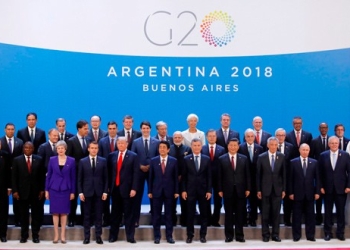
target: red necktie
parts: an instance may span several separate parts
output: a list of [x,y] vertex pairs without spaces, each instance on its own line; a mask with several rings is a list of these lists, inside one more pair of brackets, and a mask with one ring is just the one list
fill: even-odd
[[110,144],[110,152],[113,152],[114,150],[114,140],[112,137]]
[[213,146],[209,147],[211,148],[210,151],[210,158],[212,162],[214,159],[214,153]]
[[296,139],[297,141],[297,145],[300,146],[300,131],[295,132],[297,133]]
[[31,173],[31,165],[30,156],[27,156],[27,164],[28,172]]
[[234,158],[232,155],[231,160],[232,169],[235,170]]
[[123,152],[121,152],[120,151],[118,160],[117,165],[117,171],[116,182],[116,186],[119,186],[120,182],[120,170],[122,165],[123,159]]
[[131,139],[130,136],[130,131],[127,131],[127,140],[129,144]]
[[162,159],[161,168],[162,168],[162,172],[164,175],[165,171],[165,159]]
[[97,131],[94,131],[94,137],[95,141],[98,141],[98,138]]
[[260,144],[260,134],[259,136],[260,132],[258,130],[256,133],[256,138],[257,144],[261,145]]

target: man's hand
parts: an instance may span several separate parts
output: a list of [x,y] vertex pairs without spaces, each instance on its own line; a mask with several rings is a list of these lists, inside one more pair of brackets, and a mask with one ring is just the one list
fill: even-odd
[[130,198],[135,197],[136,193],[136,191],[135,190],[131,190],[130,193],[130,197],[132,197]]
[[149,193],[148,196],[151,200],[153,197],[152,193]]
[[182,198],[185,200],[187,200],[187,192],[182,192]]
[[102,200],[104,201],[107,200],[108,195],[104,193],[102,196]]
[[79,197],[82,202],[85,202],[85,198],[84,194],[79,194]]
[[320,192],[321,190],[321,194],[325,194],[325,192],[324,188],[321,188]]
[[141,165],[140,167],[141,171],[146,172],[148,172],[150,167],[149,165]]
[[221,191],[217,193],[219,194],[218,195],[222,198],[223,196],[223,192]]
[[257,192],[257,195],[258,199],[262,199],[262,195],[261,192]]
[[245,192],[245,196],[248,197],[250,195],[250,191],[246,190]]
[[179,197],[179,194],[175,193],[174,196],[175,199]]
[[283,190],[282,195],[282,200],[285,196],[285,192]]
[[205,196],[208,201],[211,197],[211,193],[206,193],[206,196]]
[[294,194],[290,194],[289,197],[290,200],[294,200]]
[[21,199],[20,198],[19,194],[17,193],[19,192],[15,192],[14,194],[13,192],[13,198],[17,200]]

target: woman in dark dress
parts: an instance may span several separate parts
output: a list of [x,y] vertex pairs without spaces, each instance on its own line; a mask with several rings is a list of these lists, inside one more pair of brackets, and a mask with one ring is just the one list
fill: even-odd
[[51,157],[48,166],[48,170],[46,178],[46,184],[45,195],[47,200],[50,200],[50,212],[53,216],[54,232],[54,236],[53,243],[58,243],[59,236],[58,229],[59,219],[61,223],[61,243],[66,243],[65,231],[67,222],[67,216],[70,211],[70,200],[74,199],[74,195],[76,187],[76,169],[75,162],[74,158],[70,157],[65,154],[67,148],[67,144],[63,141],[59,141],[56,145],[58,156]]

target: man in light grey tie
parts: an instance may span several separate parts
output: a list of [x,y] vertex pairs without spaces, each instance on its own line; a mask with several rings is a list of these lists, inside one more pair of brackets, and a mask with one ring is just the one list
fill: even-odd
[[217,130],[216,131],[217,139],[216,143],[221,146],[225,148],[226,152],[228,152],[227,145],[230,139],[237,138],[240,142],[240,137],[239,132],[238,132],[234,130],[230,129],[231,117],[228,113],[223,113],[221,116],[220,124],[221,122],[221,128]]

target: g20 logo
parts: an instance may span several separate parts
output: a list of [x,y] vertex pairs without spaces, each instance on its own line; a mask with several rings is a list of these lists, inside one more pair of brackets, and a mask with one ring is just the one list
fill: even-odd
[[[172,13],[167,11],[157,11],[147,17],[144,24],[144,33],[147,40],[151,43],[157,46],[167,46],[175,43],[179,46],[199,46],[195,38],[199,36],[196,34],[197,18],[196,14],[191,11],[184,11],[180,13],[174,18]],[[224,12],[220,11],[215,11],[206,15],[199,26],[200,28],[199,32],[204,40],[206,42],[210,45],[217,47],[225,46],[233,40],[235,33],[235,26],[234,21],[231,16]]]

